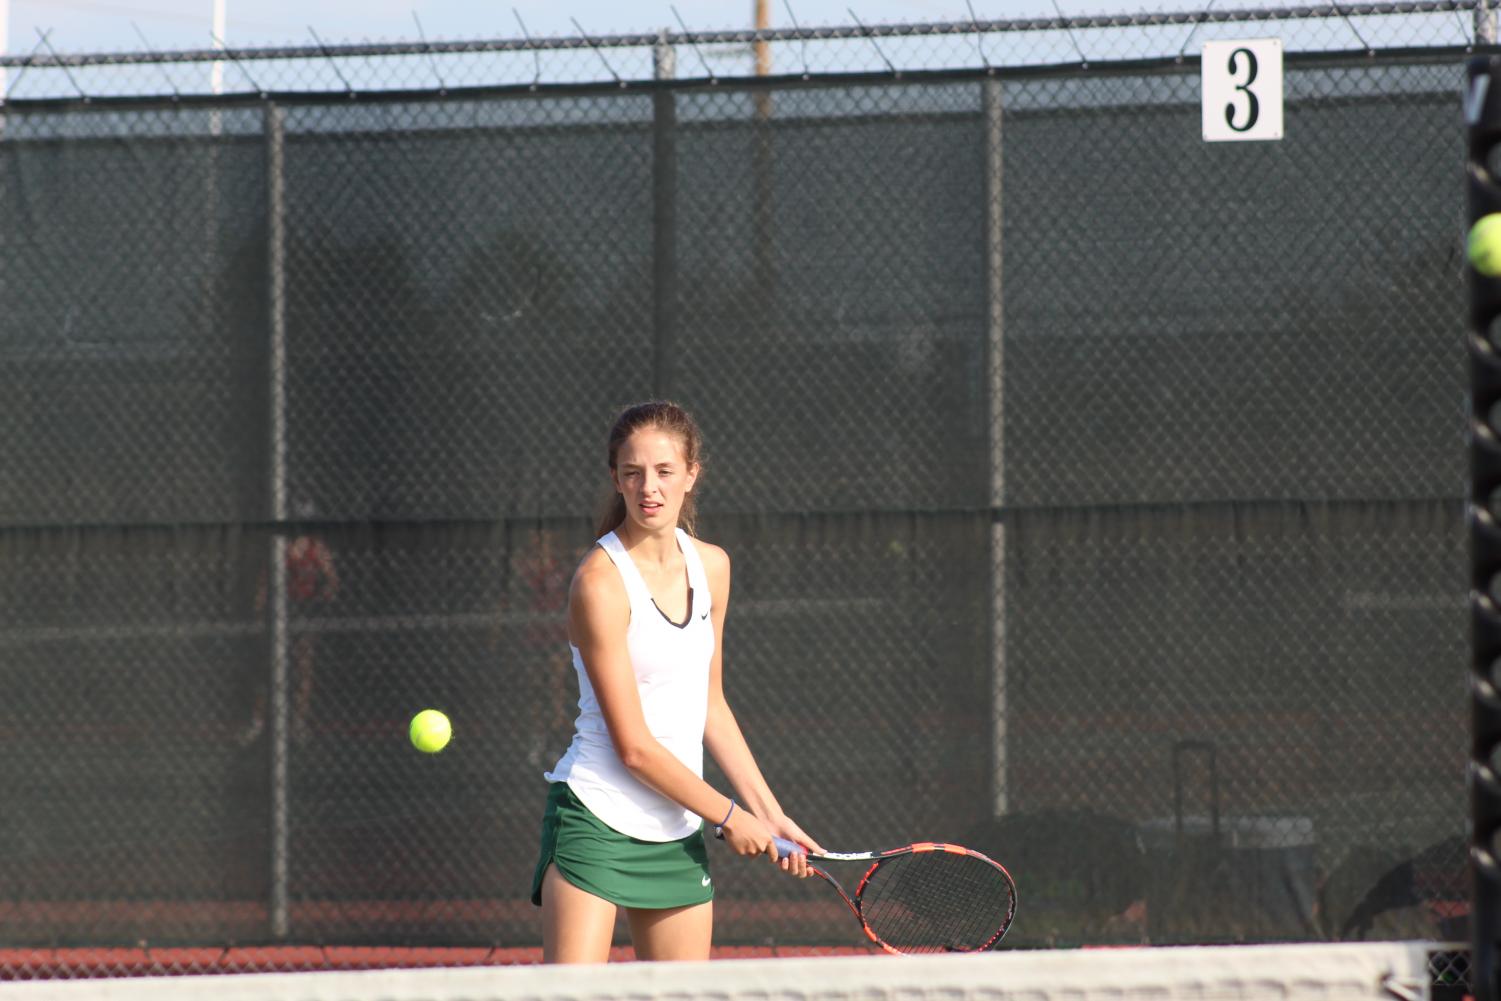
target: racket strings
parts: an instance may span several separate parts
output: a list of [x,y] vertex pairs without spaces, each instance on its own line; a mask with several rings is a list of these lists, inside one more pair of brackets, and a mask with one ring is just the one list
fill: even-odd
[[901,952],[963,952],[980,950],[992,944],[1010,921],[1015,893],[1005,873],[982,858],[939,851],[896,856],[879,863],[860,893],[861,915],[873,934],[888,945]]

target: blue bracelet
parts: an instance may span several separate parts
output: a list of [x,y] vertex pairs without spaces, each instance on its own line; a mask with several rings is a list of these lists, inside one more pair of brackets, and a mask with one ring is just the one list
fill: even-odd
[[736,807],[735,801],[731,797],[729,810],[722,821],[714,827],[714,832],[716,839],[724,840],[723,828],[733,814]]

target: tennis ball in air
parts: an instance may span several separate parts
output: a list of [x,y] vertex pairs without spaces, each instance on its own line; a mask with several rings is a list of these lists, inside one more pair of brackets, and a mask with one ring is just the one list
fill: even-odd
[[1501,276],[1501,213],[1491,213],[1481,217],[1470,229],[1467,240],[1467,255],[1470,263],[1477,273],[1490,277]]
[[435,753],[441,751],[450,741],[452,730],[450,721],[444,713],[435,709],[425,709],[415,715],[411,721],[409,728],[409,737],[414,747],[420,751],[427,753]]

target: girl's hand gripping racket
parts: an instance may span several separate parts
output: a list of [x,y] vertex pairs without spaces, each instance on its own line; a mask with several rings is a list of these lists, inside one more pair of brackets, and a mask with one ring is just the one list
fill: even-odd
[[[809,870],[832,885],[859,920],[868,938],[892,954],[984,951],[998,943],[1011,925],[1016,906],[1015,882],[1004,867],[980,853],[955,845],[922,842],[882,852],[812,854],[787,839],[775,838],[778,855],[809,854]],[[835,878],[813,862],[814,858],[822,862],[868,862],[852,898]]]

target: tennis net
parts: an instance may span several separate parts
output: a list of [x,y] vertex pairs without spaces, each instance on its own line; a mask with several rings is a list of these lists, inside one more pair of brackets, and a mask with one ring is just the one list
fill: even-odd
[[91,997],[122,1001],[168,1001],[212,995],[218,1001],[524,1001],[577,998],[592,1001],[1030,1001],[1140,998],[1214,1001],[1444,1001],[1443,971],[1452,969],[1452,956],[1430,943],[1346,943],[1015,952],[960,956],[751,959],[696,963],[628,963],[566,968],[535,966],[405,969],[25,983],[9,986],[11,996],[29,1001]]

